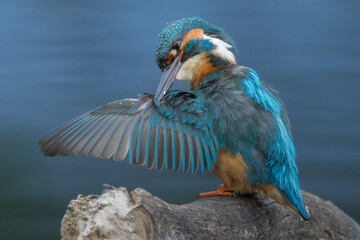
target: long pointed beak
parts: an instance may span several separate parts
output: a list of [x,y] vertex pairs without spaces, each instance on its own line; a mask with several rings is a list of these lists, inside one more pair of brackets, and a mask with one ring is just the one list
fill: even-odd
[[177,74],[183,64],[180,60],[182,55],[182,53],[177,57],[176,57],[172,63],[165,69],[163,73],[159,84],[155,95],[155,100],[159,102],[167,92],[171,86],[174,82]]

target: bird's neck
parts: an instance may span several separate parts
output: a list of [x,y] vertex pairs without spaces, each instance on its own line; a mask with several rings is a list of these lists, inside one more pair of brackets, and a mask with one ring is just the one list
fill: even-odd
[[221,69],[223,69],[230,65],[235,65],[233,64],[226,63],[222,61],[218,62],[217,60],[218,64],[215,64],[213,59],[209,57],[207,57],[198,62],[197,63],[193,70],[192,78],[191,83],[190,90],[194,90],[206,77],[215,73]]
[[217,70],[217,66],[212,63],[211,64],[210,58],[206,58],[195,67],[194,70],[190,88],[192,90],[194,90],[207,76],[212,74],[216,72]]

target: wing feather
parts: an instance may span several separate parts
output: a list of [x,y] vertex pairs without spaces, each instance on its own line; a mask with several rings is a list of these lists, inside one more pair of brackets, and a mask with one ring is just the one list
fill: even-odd
[[105,118],[99,118],[95,124],[82,135],[84,136],[79,137],[78,141],[73,143],[70,150],[69,150],[71,153],[76,155],[80,153],[80,154],[87,155],[89,151],[89,149],[88,149],[96,139],[96,138],[105,127],[112,116],[110,114],[109,116],[105,116]]
[[185,156],[183,164],[183,172],[186,173],[189,171],[191,163],[193,162],[193,160],[192,156],[190,152],[190,144],[189,139],[187,135],[183,135],[184,137],[184,152]]
[[[138,132],[136,147],[136,164],[139,164],[140,153],[141,151],[142,136],[144,124],[144,118],[141,118],[139,125]],[[133,162],[132,162],[133,164],[135,163]]]
[[139,159],[138,161],[141,166],[145,165],[145,162],[147,157],[146,155],[148,150],[147,149],[147,145],[148,141],[147,139],[147,135],[149,127],[148,121],[145,121],[144,124],[142,131],[141,140],[141,147],[139,153]]
[[147,144],[148,148],[146,152],[146,156],[147,156],[146,160],[146,164],[147,168],[151,168],[154,166],[155,152],[155,143],[156,131],[156,127],[150,127],[149,125],[148,138]]
[[105,158],[111,158],[114,154],[116,147],[117,149],[117,144],[120,139],[121,141],[120,136],[122,127],[129,119],[129,117],[127,116],[121,116],[117,121],[105,142],[101,151],[100,157]]
[[210,171],[211,169],[211,158],[208,146],[205,141],[206,140],[201,140],[202,145],[203,155],[205,156],[204,167],[205,169]]
[[144,165],[149,168],[162,169],[187,172],[191,171],[194,175],[200,168],[202,173],[213,170],[216,160],[218,148],[216,137],[212,135],[211,125],[206,114],[206,108],[196,99],[196,95],[186,92],[177,91],[168,93],[159,104],[155,104],[152,95],[144,95],[137,99],[127,99],[115,101],[77,117],[53,131],[39,142],[44,153],[51,156],[58,155],[78,154],[104,158],[112,158],[117,161],[121,161],[128,155],[130,163],[134,165]]
[[157,135],[158,137],[156,141],[155,141],[157,145],[156,151],[156,155],[155,159],[156,163],[155,165],[156,169],[157,170],[161,171],[164,166],[165,154],[164,153],[164,129],[160,128],[159,127],[157,131]]
[[173,168],[173,141],[174,141],[172,137],[172,133],[171,129],[166,129],[166,135],[164,137],[166,136],[166,142],[164,139],[164,142],[166,145],[165,151],[167,152],[166,157],[167,155],[167,161],[165,161],[165,166],[166,170],[171,171]]
[[175,171],[177,171],[177,172],[181,169],[182,159],[182,152],[181,137],[180,133],[178,131],[174,131],[174,144],[173,148],[175,153],[175,160],[173,162],[175,167]]
[[53,140],[57,138],[61,135],[67,132],[69,128],[76,126],[76,123],[80,121],[80,120],[84,118],[89,117],[89,116],[87,113],[77,117],[61,126],[57,128],[52,131],[39,142],[42,148],[46,149],[49,146],[55,141]]
[[[99,157],[101,153],[102,148],[105,143],[106,139],[108,138],[111,131],[115,124],[117,123],[118,118],[119,117],[114,115],[109,120],[106,125],[104,123],[104,128],[97,134],[96,138],[93,142],[88,151],[90,156],[97,157]],[[85,154],[85,151],[82,151],[81,154]]]
[[126,156],[128,152],[130,141],[131,123],[132,125],[133,117],[131,116],[129,116],[127,120],[121,128],[121,132],[119,137],[118,139],[118,143],[116,149],[114,153],[113,159],[117,161],[122,161]]
[[197,147],[198,152],[197,152],[199,157],[198,166],[200,166],[201,170],[201,173],[205,173],[204,159],[203,152],[203,148],[201,143],[199,139],[197,138],[195,138],[195,143]]
[[133,121],[131,128],[129,144],[129,151],[128,149],[129,155],[129,160],[131,164],[136,164],[136,156],[137,140],[139,128],[140,116],[138,115],[136,115]]
[[194,175],[197,171],[198,163],[198,150],[195,142],[193,137],[191,135],[188,139],[189,148],[190,156],[192,160],[191,161],[191,171]]
[[180,165],[182,166],[183,173],[184,172],[186,171],[185,166],[186,157],[185,152],[185,146],[184,135],[183,133],[179,131],[178,133],[180,137],[180,141],[181,161]]
[[78,138],[80,136],[90,127],[94,124],[95,124],[98,119],[96,119],[98,118],[93,116],[86,121],[82,120],[80,122],[77,126],[66,133],[65,135],[61,136],[61,140],[58,145],[54,145],[53,151],[59,151],[54,153],[56,154],[65,154],[71,153],[70,150],[72,143],[76,141]]

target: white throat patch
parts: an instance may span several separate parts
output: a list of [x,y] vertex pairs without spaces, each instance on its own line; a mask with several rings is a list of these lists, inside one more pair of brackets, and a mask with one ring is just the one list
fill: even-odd
[[193,74],[195,69],[197,65],[203,61],[208,55],[208,54],[204,52],[199,54],[198,54],[190,58],[186,61],[184,63],[177,74],[176,79],[181,80],[187,81],[191,81],[193,78]]
[[230,63],[235,64],[236,64],[236,62],[234,54],[229,50],[232,46],[222,40],[217,38],[204,35],[204,39],[208,39],[215,47],[211,52],[216,56]]

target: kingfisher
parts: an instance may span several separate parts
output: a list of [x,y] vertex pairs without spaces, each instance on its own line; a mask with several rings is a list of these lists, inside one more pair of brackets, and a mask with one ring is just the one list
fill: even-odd
[[[51,132],[39,142],[42,151],[48,156],[63,155],[83,155],[121,161],[128,157],[130,163],[160,170],[191,172],[212,173],[224,183],[216,190],[206,193],[201,193],[198,197],[223,196],[233,196],[233,193],[246,194],[257,192],[267,198],[271,198],[286,207],[298,212],[306,221],[309,217],[299,186],[298,171],[296,163],[296,151],[293,143],[288,116],[283,104],[276,96],[275,91],[264,86],[256,71],[238,64],[238,57],[234,41],[223,29],[217,27],[198,17],[180,19],[169,24],[159,33],[156,54],[156,62],[163,73],[155,95],[141,94],[137,97],[114,101],[90,111],[70,121]],[[190,81],[190,91],[168,90],[175,80]]]

